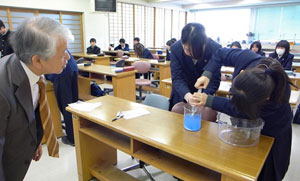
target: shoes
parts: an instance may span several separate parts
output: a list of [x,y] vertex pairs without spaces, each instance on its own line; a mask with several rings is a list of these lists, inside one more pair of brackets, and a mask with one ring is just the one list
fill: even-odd
[[67,137],[65,136],[62,137],[62,142],[67,145],[74,146],[75,146],[75,144],[69,141]]

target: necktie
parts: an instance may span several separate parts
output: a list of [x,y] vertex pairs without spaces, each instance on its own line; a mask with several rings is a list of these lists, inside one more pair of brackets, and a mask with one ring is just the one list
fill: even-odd
[[50,111],[46,95],[45,78],[41,76],[38,82],[40,93],[39,104],[39,108],[42,125],[44,132],[44,137],[46,141],[49,156],[55,157],[59,157],[59,145],[57,141],[54,129],[54,126],[51,118]]

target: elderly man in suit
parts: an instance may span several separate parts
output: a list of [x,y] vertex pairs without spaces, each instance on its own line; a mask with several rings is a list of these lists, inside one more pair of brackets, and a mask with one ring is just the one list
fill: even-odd
[[70,58],[67,52],[67,41],[73,39],[71,32],[65,27],[56,21],[49,18],[29,18],[20,23],[16,31],[10,38],[11,43],[15,53],[2,58],[0,62],[0,159],[0,181],[18,181],[23,180],[28,169],[32,159],[36,161],[40,159],[42,152],[40,142],[43,136],[46,140],[49,156],[58,157],[58,143],[54,132],[48,104],[45,94],[45,87],[43,74],[57,73],[58,75],[66,67],[67,61]]

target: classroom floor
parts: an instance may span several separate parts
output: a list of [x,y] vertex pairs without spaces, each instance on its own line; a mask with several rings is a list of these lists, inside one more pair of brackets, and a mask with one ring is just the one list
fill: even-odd
[[[54,181],[76,181],[78,180],[76,163],[75,148],[71,146],[63,144],[59,138],[60,150],[60,158],[58,159],[49,157],[47,151],[46,145],[43,145],[43,156],[39,162],[32,162],[24,181]],[[298,146],[300,143],[300,125],[293,124],[293,140],[291,162],[287,173],[284,181],[296,181],[300,180],[300,176],[299,167],[296,166],[300,164],[300,147]],[[154,178],[159,181],[167,181],[176,180],[172,176],[161,171],[151,166],[146,166]],[[128,155],[118,150],[118,161],[117,168],[122,168],[138,163]],[[140,180],[149,180],[143,170],[140,169],[128,172],[130,174]]]

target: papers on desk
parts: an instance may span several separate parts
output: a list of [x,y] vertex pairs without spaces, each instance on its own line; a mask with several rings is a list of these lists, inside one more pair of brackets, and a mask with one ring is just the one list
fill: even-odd
[[139,59],[140,58],[135,58],[129,57],[129,59],[127,60],[134,61],[138,61]]
[[154,59],[152,59],[148,61],[150,62],[148,63],[158,63],[158,60]]
[[74,103],[68,104],[71,108],[76,110],[85,112],[89,112],[102,105],[103,104],[99,102],[97,103],[90,103],[79,101]]
[[128,111],[122,111],[122,113],[124,116],[124,117],[126,120],[134,118],[145,115],[149,114],[151,113],[147,110],[143,108],[140,108],[136,109]]

